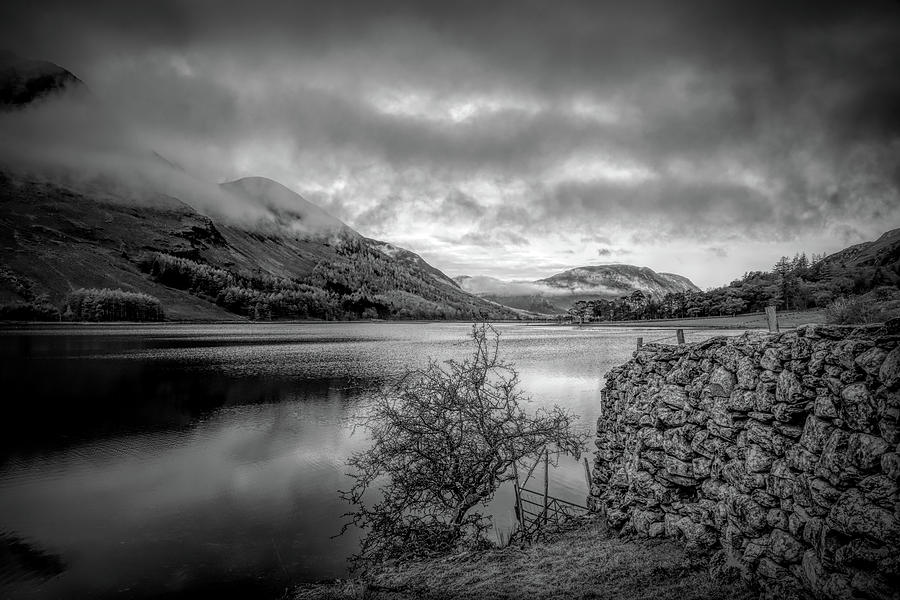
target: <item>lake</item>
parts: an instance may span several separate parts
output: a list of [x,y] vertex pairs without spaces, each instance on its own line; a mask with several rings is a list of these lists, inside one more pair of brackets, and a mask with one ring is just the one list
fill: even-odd
[[[324,323],[288,324],[47,326],[0,331],[0,383],[4,398],[0,434],[0,597],[29,598],[231,596],[279,597],[291,584],[346,576],[346,558],[356,550],[358,531],[337,537],[347,506],[336,493],[348,486],[345,459],[368,445],[364,433],[353,430],[353,415],[382,382],[433,357],[438,360],[465,357],[470,323]],[[629,358],[639,335],[648,340],[670,334],[659,330],[520,324],[500,324],[502,356],[519,370],[522,388],[536,406],[556,403],[581,416],[579,427],[593,433],[605,371]],[[582,464],[566,457],[550,474],[550,494],[583,504],[587,492]],[[502,489],[489,508],[499,532],[514,525],[512,489]],[[734,332],[688,330],[688,342]]]

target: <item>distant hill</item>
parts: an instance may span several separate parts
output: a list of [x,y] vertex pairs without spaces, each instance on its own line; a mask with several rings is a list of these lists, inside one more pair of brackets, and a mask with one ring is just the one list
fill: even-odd
[[626,298],[590,301],[582,307],[586,318],[611,321],[734,315],[749,312],[760,312],[770,305],[782,310],[803,311],[811,309],[825,309],[825,317],[831,322],[842,324],[880,322],[900,315],[900,228],[884,233],[875,241],[858,244],[829,255],[807,255],[799,251],[794,257],[782,256],[771,268],[764,271],[750,271],[727,285],[705,291],[682,292],[647,298]]
[[609,264],[574,268],[544,279],[533,281],[518,281],[508,282],[489,277],[476,277],[462,276],[454,279],[466,291],[508,306],[545,314],[552,314],[564,312],[579,300],[610,299],[628,295],[637,290],[649,295],[659,298],[669,293],[689,292],[699,290],[687,277],[668,273],[658,273],[647,267],[617,264]]
[[618,264],[608,264],[575,268],[538,281],[552,287],[576,293],[588,293],[605,296],[620,296],[639,290],[647,294],[662,295],[672,292],[693,291],[698,289],[687,277],[665,273],[658,273],[647,267]]
[[[117,124],[105,121],[102,107],[92,111],[94,98],[82,99],[87,109],[71,113],[93,119],[88,126],[63,128],[70,135],[63,142],[43,124],[41,109],[64,120],[68,86],[81,84],[70,72],[50,63],[22,59],[9,54],[0,57],[0,99],[14,109],[33,102],[36,110],[6,116],[23,124],[19,132],[24,138],[32,131],[43,136],[21,141],[37,149],[27,163],[10,154],[0,155],[0,315],[27,315],[31,308],[37,317],[66,309],[66,296],[79,288],[105,288],[147,294],[159,299],[168,319],[294,318],[344,319],[363,318],[471,319],[518,318],[518,312],[463,291],[453,280],[412,252],[385,242],[366,238],[297,193],[270,179],[250,177],[218,185],[204,182],[148,148],[131,146],[127,136],[118,136]],[[97,314],[116,313],[97,306]],[[104,129],[96,139],[91,136],[98,127]],[[114,293],[94,298],[114,298]]]

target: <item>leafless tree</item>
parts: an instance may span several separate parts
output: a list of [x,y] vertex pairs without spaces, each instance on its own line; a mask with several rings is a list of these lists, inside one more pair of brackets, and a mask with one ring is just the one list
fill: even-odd
[[[556,406],[526,412],[524,405],[530,401],[518,388],[518,372],[499,358],[499,333],[490,325],[476,324],[471,333],[473,352],[466,360],[441,363],[431,360],[426,367],[408,372],[378,395],[361,419],[373,442],[370,448],[351,457],[353,486],[341,495],[355,506],[344,529],[354,524],[366,530],[358,560],[364,562],[445,552],[455,547],[487,544],[485,534],[491,520],[473,509],[487,505],[501,484],[513,478],[513,464],[536,460],[546,448],[555,459],[562,453],[579,457],[586,438],[572,427],[576,417]],[[374,496],[374,505],[364,502]]]

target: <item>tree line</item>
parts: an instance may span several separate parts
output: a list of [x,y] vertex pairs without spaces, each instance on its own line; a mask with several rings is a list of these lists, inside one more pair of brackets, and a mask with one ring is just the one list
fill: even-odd
[[120,289],[89,289],[81,288],[71,293],[66,297],[65,310],[62,314],[62,318],[66,320],[85,321],[162,321],[166,317],[161,302],[156,298],[145,293],[124,291]]
[[837,299],[860,295],[881,287],[900,288],[900,259],[889,264],[850,267],[838,261],[825,260],[825,254],[808,256],[804,253],[798,253],[792,258],[782,256],[770,271],[752,271],[724,286],[703,291],[671,293],[658,297],[637,290],[627,295],[616,298],[579,301],[568,311],[569,316],[581,320],[597,320],[610,321],[721,316],[764,311],[766,306],[773,305],[782,310],[805,310],[827,307]]
[[166,317],[161,303],[158,299],[150,295],[138,292],[129,292],[118,289],[88,289],[82,288],[69,293],[65,298],[62,310],[51,302],[48,295],[42,294],[23,301],[0,305],[0,320],[35,321],[161,321]]

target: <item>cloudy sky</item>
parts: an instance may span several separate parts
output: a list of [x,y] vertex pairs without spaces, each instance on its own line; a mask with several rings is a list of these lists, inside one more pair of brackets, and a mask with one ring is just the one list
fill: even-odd
[[235,1],[65,2],[5,2],[0,10],[0,41],[19,55],[49,60],[68,68],[157,151],[212,182],[259,174],[282,182],[365,234],[413,249],[445,272],[529,280],[580,265],[620,262],[685,274],[702,287],[724,284],[748,270],[769,268],[782,253],[834,251],[900,225],[900,3],[649,2],[481,1],[242,2]]

